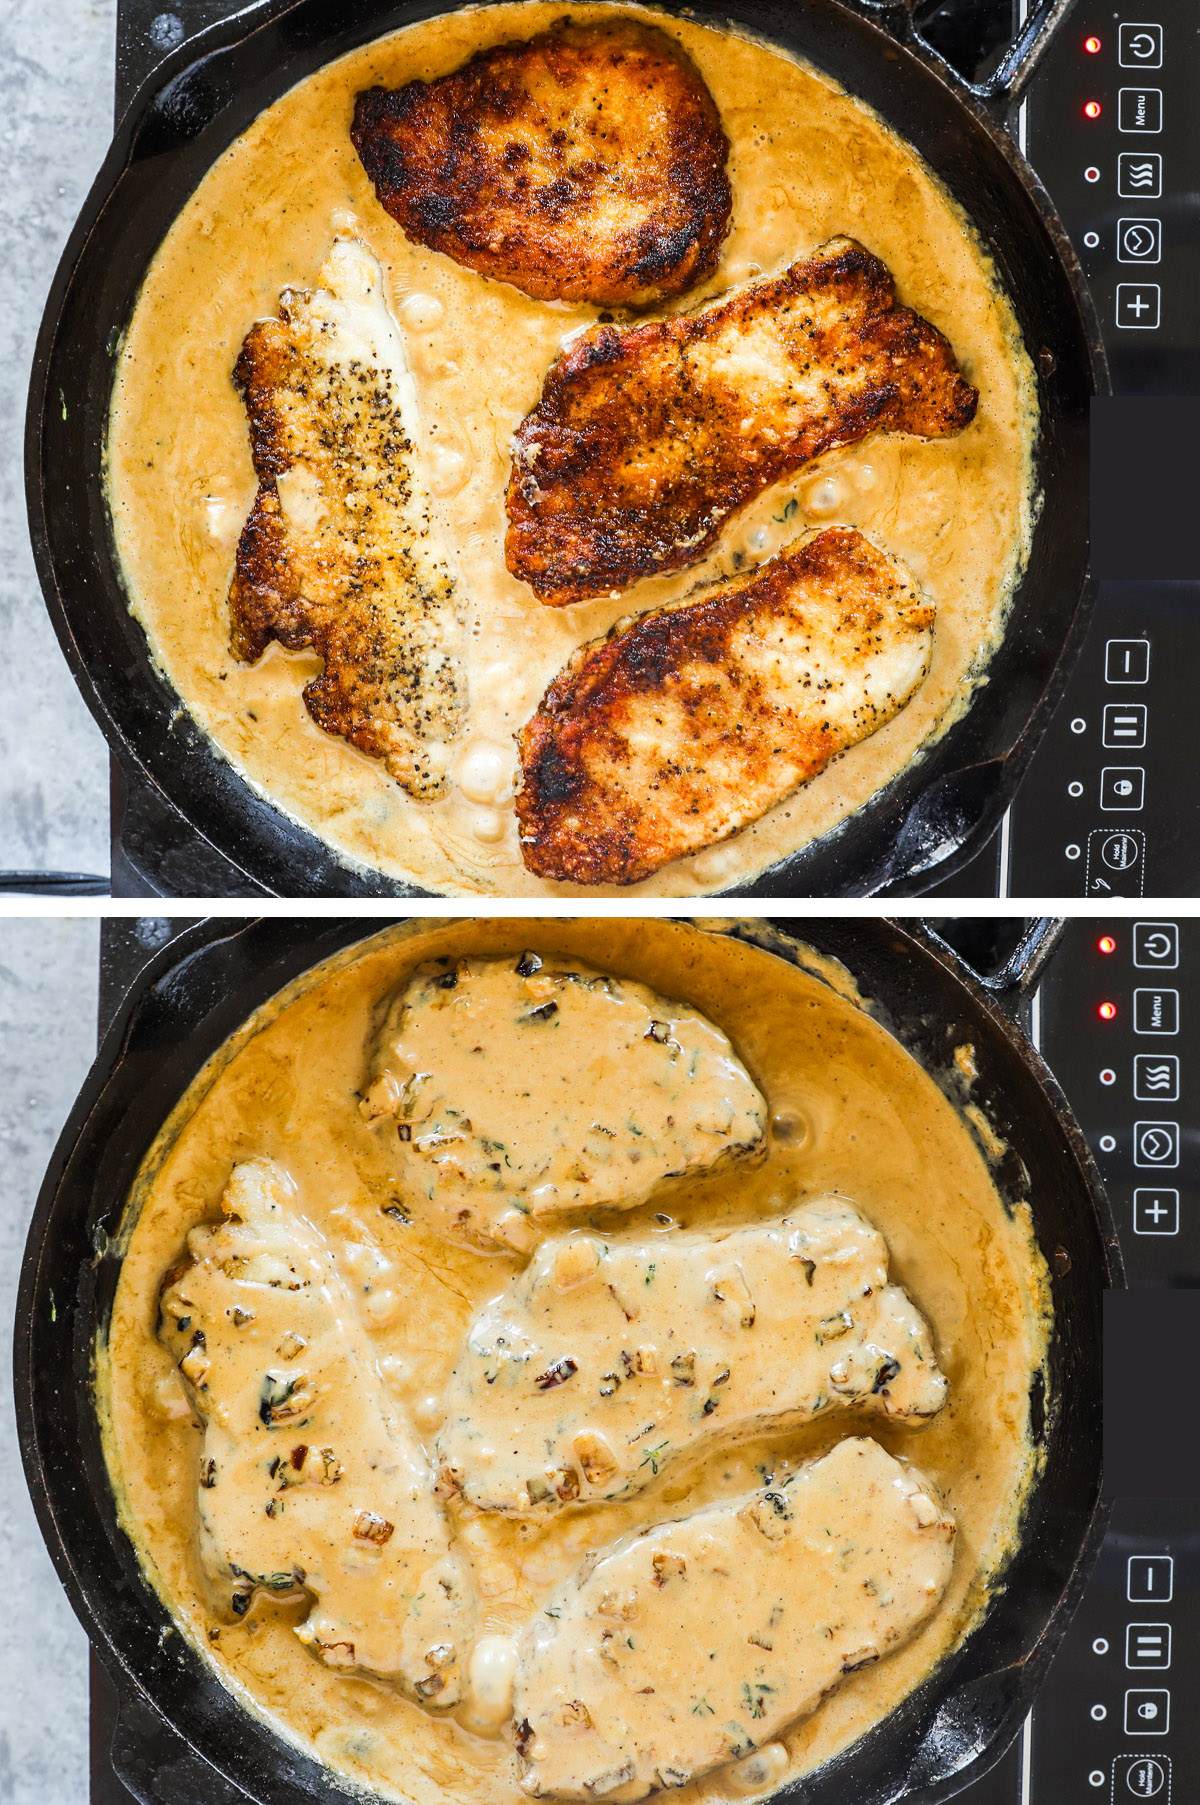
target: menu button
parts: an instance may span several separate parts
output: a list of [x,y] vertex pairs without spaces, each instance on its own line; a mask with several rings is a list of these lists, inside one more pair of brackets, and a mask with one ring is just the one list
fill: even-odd
[[1179,991],[1172,988],[1137,988],[1134,993],[1134,1031],[1140,1034],[1176,1035],[1179,1031]]
[[1163,119],[1163,98],[1161,89],[1149,87],[1120,88],[1118,98],[1118,122],[1121,133],[1161,134]]

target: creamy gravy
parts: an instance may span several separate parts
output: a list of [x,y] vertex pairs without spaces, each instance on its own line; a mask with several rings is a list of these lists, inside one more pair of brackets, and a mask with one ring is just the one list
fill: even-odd
[[[524,3],[458,11],[408,28],[322,68],[265,111],[210,170],[165,239],[145,283],[122,349],[108,441],[110,504],[132,605],[162,666],[202,727],[252,784],[352,861],[449,893],[612,894],[534,879],[521,863],[511,799],[517,765],[514,737],[572,651],[623,616],[680,596],[701,580],[768,557],[808,526],[853,525],[907,563],[938,609],[931,673],[898,717],[731,841],[675,863],[635,887],[633,894],[695,894],[735,883],[836,825],[892,777],[963,709],[997,640],[1028,534],[1035,381],[1009,309],[964,218],[916,156],[867,109],[812,68],[751,39],[640,9],[685,46],[713,92],[731,147],[734,218],[714,277],[678,304],[690,307],[762,272],[775,273],[840,232],[855,236],[892,269],[900,298],[944,331],[981,399],[976,421],[957,438],[929,441],[883,434],[819,460],[745,510],[702,566],[638,584],[630,593],[561,610],[543,606],[504,569],[504,497],[514,428],[537,399],[545,372],[568,337],[596,319],[595,308],[535,301],[410,242],[377,203],[347,134],[356,91],[446,73],[479,47],[612,9]],[[281,287],[312,287],[336,229],[359,231],[381,261],[415,372],[433,493],[440,497],[466,603],[469,712],[445,801],[415,804],[376,762],[312,724],[299,694],[320,661],[273,646],[254,667],[231,657],[226,599],[236,541],[255,492],[244,411],[230,376],[242,339],[254,319],[276,312]]]
[[[671,1464],[635,1497],[560,1509],[534,1522],[452,1506],[456,1551],[470,1561],[480,1606],[471,1684],[482,1694],[506,1663],[505,1644],[582,1559],[640,1527],[753,1492],[768,1471],[780,1484],[803,1462],[863,1432],[928,1476],[958,1526],[949,1589],[935,1616],[896,1655],[862,1670],[761,1759],[761,1786],[809,1769],[855,1739],[917,1684],[978,1614],[1008,1550],[1036,1462],[1026,1437],[1030,1375],[1044,1355],[1046,1285],[1025,1212],[1005,1213],[973,1133],[933,1083],[861,1006],[817,977],[717,932],[643,918],[629,921],[487,921],[410,924],[389,930],[310,973],[258,1013],[205,1068],[160,1134],[129,1204],[123,1264],[107,1343],[98,1350],[98,1395],[111,1471],[124,1522],[169,1610],[244,1702],[348,1779],[421,1804],[516,1805],[521,1795],[512,1744],[431,1714],[382,1685],[330,1671],[302,1647],[291,1629],[304,1607],[264,1601],[234,1625],[216,1615],[199,1553],[196,1480],[202,1444],[170,1353],[155,1335],[158,1287],[193,1226],[213,1219],[234,1163],[260,1157],[278,1161],[296,1186],[296,1201],[370,1305],[361,1311],[381,1375],[432,1458],[444,1391],[469,1318],[518,1278],[522,1261],[456,1244],[398,1215],[394,1137],[361,1113],[376,1038],[397,988],[428,957],[519,956],[529,946],[624,976],[702,1012],[726,1032],[767,1101],[772,1129],[765,1162],[716,1169],[633,1211],[577,1217],[577,1226],[648,1241],[770,1221],[832,1191],[851,1200],[889,1245],[889,1283],[903,1288],[929,1323],[950,1399],[926,1425],[842,1413]],[[747,1776],[726,1767],[680,1790],[682,1804],[745,1795]],[[537,1068],[553,1081],[553,1057]]]

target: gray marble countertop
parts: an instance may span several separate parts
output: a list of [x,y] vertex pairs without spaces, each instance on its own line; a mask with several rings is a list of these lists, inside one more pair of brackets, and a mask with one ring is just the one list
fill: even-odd
[[95,919],[26,919],[0,918],[0,1155],[6,1179],[0,1217],[0,1320],[3,1324],[5,1376],[0,1393],[0,1588],[11,1623],[21,1631],[0,1640],[0,1805],[82,1805],[88,1795],[88,1644],[48,1559],[28,1496],[18,1452],[9,1373],[14,1300],[27,1227],[51,1150],[95,1053],[100,923]]
[[[0,326],[0,625],[6,655],[0,667],[0,870],[70,870],[108,873],[108,752],[63,660],[42,602],[28,543],[22,472],[23,422],[30,361],[43,304],[60,251],[111,137],[117,0],[5,0],[0,7],[0,135],[6,179],[0,186],[0,266],[4,271]],[[0,1799],[6,1799],[4,1769],[0,1764]]]

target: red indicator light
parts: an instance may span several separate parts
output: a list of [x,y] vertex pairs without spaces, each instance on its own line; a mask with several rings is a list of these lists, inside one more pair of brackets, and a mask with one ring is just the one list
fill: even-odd
[[1083,111],[1086,118],[1094,120],[1101,115],[1102,108],[1100,102],[1093,100],[1089,100],[1084,104]]
[[1117,943],[1114,937],[1110,935],[1103,935],[1098,942],[1098,949],[1101,953],[1106,955],[1111,954],[1116,950]]
[[1105,1021],[1110,1021],[1115,1018],[1117,1011],[1117,1006],[1108,1000],[1100,1004],[1098,1008],[1098,1014],[1101,1019]]
[[1092,55],[1098,54],[1102,47],[1101,40],[1097,37],[1093,35],[1088,37],[1084,41],[1084,49],[1087,54]]

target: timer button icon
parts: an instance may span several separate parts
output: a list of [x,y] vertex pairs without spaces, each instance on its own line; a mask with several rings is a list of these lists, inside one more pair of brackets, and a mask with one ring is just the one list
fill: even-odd
[[1118,261],[1124,263],[1155,264],[1161,262],[1161,221],[1156,218],[1122,218],[1117,221],[1117,251]]

